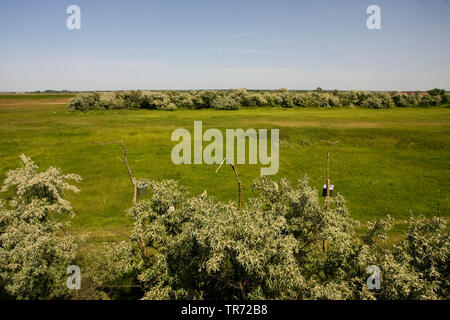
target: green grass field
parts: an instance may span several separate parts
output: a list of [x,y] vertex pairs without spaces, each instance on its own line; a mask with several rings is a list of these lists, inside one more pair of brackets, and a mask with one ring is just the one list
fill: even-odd
[[[205,191],[221,200],[236,200],[237,196],[235,181],[231,169],[225,168],[215,174],[216,165],[173,165],[170,155],[172,147],[176,144],[169,139],[175,128],[186,128],[193,132],[193,120],[203,120],[203,129],[218,128],[225,132],[225,128],[280,128],[280,169],[275,178],[285,177],[294,180],[307,173],[317,190],[325,183],[327,146],[321,140],[340,140],[339,144],[333,147],[331,155],[331,178],[336,190],[344,195],[352,216],[364,221],[389,214],[396,218],[395,234],[399,236],[405,231],[405,221],[411,211],[429,216],[436,215],[449,216],[450,168],[450,108],[442,107],[432,108],[373,110],[351,108],[321,109],[244,108],[238,111],[180,110],[174,112],[142,110],[71,112],[66,109],[71,95],[0,95],[0,180],[4,178],[7,171],[18,166],[20,153],[28,154],[43,170],[50,166],[60,167],[64,172],[80,174],[84,180],[78,184],[81,193],[67,195],[77,214],[71,221],[71,231],[77,234],[91,233],[92,241],[111,241],[127,238],[131,224],[124,211],[131,205],[132,189],[123,161],[123,154],[120,145],[101,146],[97,143],[121,141],[127,146],[130,166],[136,178],[176,179],[194,194]],[[250,187],[253,179],[259,176],[260,165],[242,165],[238,168],[243,185],[244,199],[253,196]]]

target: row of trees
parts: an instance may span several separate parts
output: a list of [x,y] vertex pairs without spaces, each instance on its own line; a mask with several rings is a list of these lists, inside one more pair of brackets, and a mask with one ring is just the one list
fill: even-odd
[[429,106],[434,106],[449,103],[449,95],[442,89],[434,89],[424,93],[377,92],[357,91],[343,91],[323,92],[319,91],[311,92],[294,92],[283,89],[275,91],[248,91],[244,88],[234,90],[173,91],[127,91],[100,93],[96,92],[90,93],[82,93],[74,97],[69,104],[69,110],[92,110],[97,109],[101,110],[118,109],[152,109],[173,111],[178,108],[188,108],[193,109],[210,108],[222,110],[235,110],[243,106],[279,106],[287,108],[300,107],[336,107],[353,106],[378,109],[379,108]]
[[[257,179],[252,187],[259,194],[241,209],[234,203],[221,203],[205,193],[192,197],[174,181],[148,181],[152,191],[152,198],[138,201],[127,212],[135,224],[128,241],[106,246],[102,254],[96,254],[89,264],[82,266],[81,290],[69,291],[66,287],[66,267],[76,262],[76,241],[62,232],[61,226],[49,217],[54,213],[71,212],[70,204],[62,197],[65,190],[78,191],[66,181],[70,179],[79,180],[77,175],[64,175],[57,169],[51,168],[44,172],[37,172],[36,167],[30,159],[22,156],[23,166],[8,173],[2,190],[11,192],[11,201],[0,205],[0,296],[21,299],[80,298],[115,298],[119,287],[129,285],[134,288],[133,297],[145,299],[447,299],[449,292],[449,234],[445,218],[437,217],[430,220],[410,216],[406,238],[389,248],[383,244],[394,221],[389,216],[369,223],[367,233],[358,236],[354,231],[360,224],[351,218],[341,195],[332,198],[329,210],[320,204],[317,191],[310,186],[306,176],[293,185],[286,180],[277,181],[266,178]],[[380,290],[370,290],[367,285],[367,266],[377,265],[382,271],[382,281]],[[325,257],[320,246],[322,239],[329,240],[328,250]]]

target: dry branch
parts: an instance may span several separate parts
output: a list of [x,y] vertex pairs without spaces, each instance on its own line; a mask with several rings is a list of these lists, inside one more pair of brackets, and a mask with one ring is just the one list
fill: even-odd
[[[127,154],[127,150],[123,143],[120,141],[113,141],[111,142],[105,143],[101,143],[101,145],[119,144],[122,146],[124,153],[124,160],[127,170],[129,176],[133,186],[133,203],[136,203],[137,199],[137,187],[136,178],[132,176],[131,170],[128,163]],[[140,238],[140,249],[144,258],[147,257],[147,253],[145,247],[146,247],[145,242],[143,238]]]
[[242,185],[238,175],[237,169],[235,165],[236,164],[234,164],[226,158],[224,158],[224,159],[220,165],[216,170],[216,174],[225,162],[228,162],[232,168],[235,174],[236,180],[238,185],[239,193],[238,211],[240,214],[241,209],[242,199]]

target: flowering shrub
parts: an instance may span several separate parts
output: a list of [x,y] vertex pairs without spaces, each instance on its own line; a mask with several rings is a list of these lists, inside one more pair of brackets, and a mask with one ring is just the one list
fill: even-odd
[[75,260],[77,245],[74,238],[64,234],[63,224],[57,222],[50,218],[51,214],[58,213],[73,214],[71,204],[63,198],[65,191],[79,192],[77,188],[66,181],[71,180],[80,181],[79,175],[69,174],[64,174],[58,169],[52,167],[43,172],[38,172],[37,167],[30,158],[21,154],[22,164],[20,168],[8,172],[1,191],[5,192],[9,190],[13,192],[12,198],[7,202],[0,201],[0,293],[4,292],[10,297],[18,299],[47,299],[67,297],[68,293],[66,286],[66,269]]
[[[368,231],[358,236],[354,230],[361,225],[351,218],[341,194],[331,198],[327,207],[320,203],[318,193],[310,186],[306,176],[294,184],[284,179],[277,181],[264,177],[254,181],[253,188],[257,195],[240,210],[235,202],[222,203],[204,193],[193,197],[173,180],[160,181],[142,180],[152,191],[152,198],[136,202],[126,213],[134,221],[130,240],[107,246],[104,251],[96,256],[83,274],[84,279],[88,279],[85,298],[114,298],[113,286],[128,280],[141,287],[132,294],[144,299],[447,299],[449,294],[449,234],[445,218],[437,217],[429,218],[410,216],[406,238],[391,247],[383,245],[394,222],[389,216],[368,223]],[[64,197],[66,191],[79,192],[68,180],[80,181],[80,177],[73,174],[63,174],[59,169],[50,168],[42,173],[27,156],[21,155],[22,166],[7,173],[1,191],[12,195],[8,201],[0,201],[0,298],[33,299],[53,299],[70,297],[66,284],[66,267],[74,263],[78,246],[74,238],[65,234],[63,226],[50,217],[55,213],[74,214],[71,205]],[[367,266],[377,265],[382,271],[382,281],[380,290],[370,290],[367,286]],[[321,245],[323,240],[328,240],[328,249],[324,254]]]
[[240,104],[239,103],[233,96],[218,96],[211,102],[211,107],[218,110],[234,110],[239,109]]
[[82,93],[77,95],[73,98],[71,100],[68,106],[69,110],[75,110],[84,111],[92,109],[97,109],[98,107],[99,102],[100,98],[100,94],[95,92],[93,93]]
[[142,96],[141,103],[140,103],[142,108],[155,109],[159,110],[163,110],[167,108],[171,102],[169,97],[167,94],[160,92],[145,92]]
[[436,106],[440,104],[441,104],[441,97],[439,96],[423,95],[420,100],[420,103],[418,103],[422,106]]
[[[265,178],[255,181],[253,188],[260,194],[239,211],[235,203],[222,203],[208,196],[206,192],[199,196],[191,197],[173,181],[149,182],[153,193],[151,200],[141,200],[128,210],[128,214],[135,224],[129,242],[123,242],[107,250],[109,256],[117,257],[103,268],[115,271],[113,280],[119,279],[121,270],[128,275],[134,274],[136,282],[141,284],[144,299],[442,299],[448,297],[449,280],[448,275],[449,235],[445,218],[434,218],[430,221],[411,216],[407,237],[392,248],[384,248],[383,243],[387,238],[387,231],[392,227],[393,219],[389,217],[371,222],[365,235],[357,236],[354,230],[360,224],[351,218],[342,196],[338,195],[330,200],[330,210],[320,204],[317,192],[309,186],[306,176],[293,185],[286,180],[278,182]],[[382,285],[380,290],[369,290],[366,284],[367,277],[366,268],[371,265],[378,265],[382,271]],[[329,242],[326,259],[320,245],[324,238]]]
[[340,92],[336,90],[330,93],[321,91],[309,92],[291,92],[286,89],[282,89],[275,91],[264,91],[250,92],[245,89],[233,89],[229,90],[175,91],[127,91],[112,93],[83,93],[74,97],[69,104],[69,110],[110,109],[134,109],[141,108],[163,110],[174,110],[180,108],[207,108],[235,110],[242,106],[279,106],[287,108],[300,107],[329,107],[356,106],[368,108],[381,108],[423,106],[435,106],[448,103],[448,95],[442,90],[435,91],[431,90],[426,94],[422,95],[418,104],[418,93],[414,94],[395,92],[378,92],[356,91]]

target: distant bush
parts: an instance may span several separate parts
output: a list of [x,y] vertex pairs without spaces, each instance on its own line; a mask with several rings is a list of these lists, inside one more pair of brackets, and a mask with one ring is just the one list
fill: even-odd
[[295,106],[294,102],[293,95],[288,93],[289,92],[283,92],[282,94],[281,92],[281,97],[282,103],[281,101],[281,106],[285,108],[292,108]]
[[142,91],[131,90],[129,91],[118,92],[116,95],[117,98],[120,102],[121,109],[137,109],[141,107],[141,101]]
[[328,105],[331,107],[338,107],[342,106],[339,98],[336,93],[332,95],[328,95]]
[[365,98],[362,102],[361,106],[368,108],[377,109],[382,108],[382,100],[379,98],[375,96],[370,96],[372,97]]
[[255,106],[267,106],[268,104],[268,102],[264,94],[258,93],[254,93],[250,95],[250,104],[248,105]]
[[268,104],[274,107],[277,106],[281,106],[283,102],[283,99],[281,94],[279,93],[268,93],[267,98]]
[[329,98],[330,96],[326,93],[323,94],[315,92],[311,94],[312,100],[313,102],[314,100],[314,106],[323,107],[329,107]]
[[433,89],[424,94],[415,93],[352,91],[345,92],[335,90],[331,92],[322,91],[300,92],[293,92],[286,89],[281,89],[274,91],[260,91],[254,92],[243,89],[188,91],[176,91],[172,90],[162,91],[138,91],[134,90],[111,93],[82,93],[74,97],[70,102],[68,106],[70,110],[84,110],[135,109],[173,110],[181,108],[195,109],[210,108],[226,110],[235,110],[242,106],[268,106],[289,108],[300,107],[360,107],[377,109],[382,108],[424,106],[422,107],[435,106],[448,103],[450,96],[442,89]]
[[212,102],[212,108],[219,110],[235,110],[239,109],[240,104],[239,103],[234,97],[227,95],[229,96],[219,96],[215,98]]
[[434,89],[428,90],[427,93],[431,96],[440,96],[445,95],[446,92],[445,89],[440,89],[436,88]]
[[394,102],[397,107],[407,107],[408,105],[408,95],[405,95],[398,92],[394,92],[393,94],[392,92],[392,98]]
[[338,96],[340,100],[342,105],[347,106],[358,106],[359,104],[358,96],[356,91],[350,91],[346,92],[338,92]]
[[373,95],[382,101],[381,102],[381,107],[384,108],[390,108],[395,107],[395,104],[391,94],[383,92],[378,92]]
[[437,105],[441,104],[441,100],[440,96],[423,95],[420,100],[420,105],[423,106],[437,106]]
[[83,111],[93,109],[97,109],[100,99],[100,94],[96,92],[92,93],[82,93],[77,95],[73,98],[71,100],[68,107],[71,110],[78,110]]
[[122,108],[123,106],[116,97],[116,93],[106,93],[101,95],[98,104],[98,108],[103,110],[118,109]]
[[212,107],[212,104],[214,100],[218,95],[219,94],[215,91],[211,90],[203,90],[205,91],[201,91],[198,93],[196,101],[198,108],[208,108]]
[[173,95],[171,98],[173,104],[174,103],[177,107],[178,108],[186,108],[190,109],[195,107],[194,99],[194,95],[192,93],[182,92],[181,93]]
[[417,106],[418,102],[418,96],[415,94],[409,94],[405,96],[407,104],[408,107],[412,107]]
[[168,107],[171,102],[169,97],[166,93],[160,92],[145,92],[142,96],[140,105],[142,108],[151,109],[164,110]]

